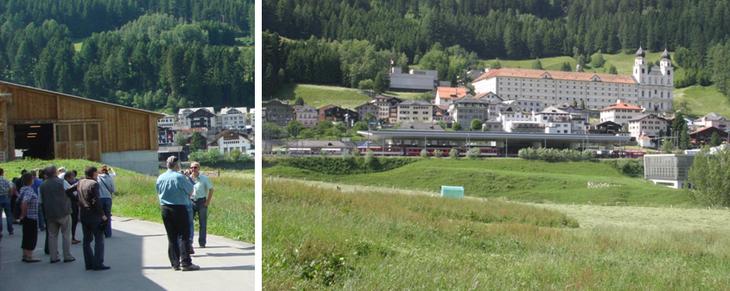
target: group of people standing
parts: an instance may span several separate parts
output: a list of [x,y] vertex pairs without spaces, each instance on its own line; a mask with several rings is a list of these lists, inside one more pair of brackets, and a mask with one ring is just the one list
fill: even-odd
[[[76,261],[70,251],[70,245],[81,243],[76,237],[77,224],[81,223],[83,234],[83,251],[86,270],[106,270],[110,268],[104,265],[104,238],[111,237],[111,215],[112,195],[115,191],[114,178],[116,174],[113,169],[104,164],[100,170],[92,166],[85,168],[83,179],[77,179],[77,171],[51,166],[41,170],[21,171],[21,176],[9,181],[4,177],[4,170],[0,168],[0,206],[5,213],[8,235],[14,235],[13,223],[22,225],[22,262],[35,263],[41,261],[33,256],[37,243],[39,230],[45,232],[46,237],[44,249],[45,253],[50,255],[50,264],[61,262],[58,244],[59,233],[62,238],[63,263]],[[2,236],[2,226],[0,226],[0,239]],[[93,241],[95,249],[90,248]]]
[[192,263],[191,254],[194,254],[193,242],[194,234],[194,216],[197,215],[199,219],[199,235],[198,242],[201,249],[206,247],[207,210],[213,195],[213,186],[208,177],[200,172],[200,163],[192,162],[189,170],[181,171],[180,161],[174,156],[170,156],[166,161],[167,171],[159,176],[156,183],[156,187],[160,204],[162,217],[168,240],[168,255],[171,265],[174,270],[190,271],[199,270],[199,266]]
[[[109,266],[104,265],[104,239],[112,236],[111,221],[112,197],[116,190],[114,180],[116,174],[112,168],[105,165],[100,170],[92,166],[85,168],[83,179],[77,179],[77,172],[51,166],[41,170],[28,171],[23,170],[20,177],[16,178],[11,182],[4,178],[4,171],[0,167],[0,211],[4,211],[7,218],[7,231],[10,236],[14,234],[13,223],[22,225],[22,261],[28,263],[40,262],[33,254],[37,243],[39,230],[46,233],[45,253],[50,255],[50,263],[56,263],[61,261],[58,245],[59,233],[62,238],[63,263],[76,261],[70,252],[70,245],[81,243],[76,238],[76,226],[81,222],[83,233],[83,252],[86,270],[109,270]],[[198,162],[192,162],[189,169],[181,171],[180,161],[174,155],[166,160],[167,171],[158,177],[156,185],[162,217],[168,240],[168,256],[173,270],[191,271],[200,270],[199,266],[192,263],[194,232],[194,216],[199,218],[199,230],[198,243],[201,248],[206,248],[208,207],[213,197],[213,185],[208,177],[202,173]],[[0,222],[0,238],[2,238],[2,226]]]

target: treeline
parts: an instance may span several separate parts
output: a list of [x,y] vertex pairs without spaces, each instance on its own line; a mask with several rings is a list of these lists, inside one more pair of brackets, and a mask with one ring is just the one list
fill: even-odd
[[232,46],[240,32],[238,28],[226,23],[214,21],[188,22],[180,18],[163,14],[152,14],[142,16],[116,30],[93,34],[82,42],[78,51],[72,42],[72,34],[68,27],[53,20],[47,20],[39,24],[32,22],[27,24],[12,18],[5,21],[0,28],[0,79],[31,85],[125,105],[154,110],[165,109],[172,111],[184,106],[253,106],[253,95],[254,55],[253,48]]
[[312,36],[326,39],[341,40],[354,39],[367,40],[378,48],[406,53],[412,61],[416,55],[422,55],[437,41],[446,47],[458,45],[485,58],[531,58],[561,55],[589,54],[599,50],[610,53],[634,51],[640,44],[652,51],[683,46],[704,53],[710,46],[728,38],[730,23],[730,5],[729,1],[701,0],[610,0],[605,1],[583,0],[562,1],[544,0],[520,1],[490,0],[400,0],[390,1],[368,0],[272,0],[264,2],[264,28],[289,38],[306,39]]
[[148,13],[163,13],[175,16],[189,22],[209,20],[233,25],[245,35],[252,35],[252,29],[254,21],[254,0],[61,0],[7,0],[0,2],[0,22],[10,19],[18,22],[39,24],[52,19],[68,27],[72,38],[88,37],[91,33],[116,29],[122,25]]

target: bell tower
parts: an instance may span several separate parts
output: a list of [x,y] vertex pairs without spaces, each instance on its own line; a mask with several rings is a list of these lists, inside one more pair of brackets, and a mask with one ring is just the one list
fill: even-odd
[[645,53],[641,45],[637,51],[636,50],[635,57],[635,61],[633,69],[633,76],[640,85],[642,83],[646,80],[645,75],[648,74],[646,61],[645,60]]

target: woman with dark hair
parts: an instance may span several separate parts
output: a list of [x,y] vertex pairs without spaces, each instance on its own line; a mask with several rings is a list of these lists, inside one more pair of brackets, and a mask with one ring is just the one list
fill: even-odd
[[20,189],[21,205],[21,213],[20,217],[22,225],[23,233],[21,246],[23,250],[23,255],[22,262],[31,263],[39,262],[40,260],[33,258],[33,251],[36,247],[38,235],[39,205],[39,197],[33,189],[32,187],[34,178],[31,174],[27,173],[20,178],[24,186]]
[[76,184],[80,180],[76,179],[77,175],[77,170],[72,170],[66,172],[63,178],[64,180],[64,187],[66,188],[69,199],[71,199],[72,214],[71,215],[71,226],[72,244],[77,244],[81,242],[76,238],[76,231],[79,220],[78,191],[76,191]]

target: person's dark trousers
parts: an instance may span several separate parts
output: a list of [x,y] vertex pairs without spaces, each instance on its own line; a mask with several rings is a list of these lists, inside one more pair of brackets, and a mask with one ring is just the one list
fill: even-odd
[[[13,234],[13,221],[14,215],[13,217],[10,198],[8,195],[0,195],[0,212],[4,211],[6,218],[7,231],[9,234]],[[0,221],[0,235],[2,235],[2,229],[3,231],[1,220]]]
[[112,220],[112,216],[111,212],[112,206],[112,199],[110,198],[101,198],[100,201],[102,205],[103,210],[106,216],[107,216],[106,227],[104,231],[104,235],[108,238],[112,236],[112,228],[111,224]]
[[17,195],[13,195],[11,198],[11,209],[13,214],[13,218],[14,220],[18,220],[19,219],[20,211],[18,201],[18,197]]
[[[84,236],[83,239],[83,250],[85,266],[87,270],[99,268],[99,267],[103,266],[104,258],[104,232],[101,226],[102,218],[94,215],[87,214],[82,211],[80,219]],[[92,252],[91,246],[92,240],[94,243],[94,248]]]
[[[191,246],[189,230],[189,218],[187,208],[185,205],[161,205],[161,213],[164,226],[166,230],[168,241],[168,256],[172,267],[187,266],[193,264],[190,256],[191,250]],[[178,239],[182,240],[181,246]]]
[[77,225],[79,222],[79,217],[80,213],[79,212],[79,208],[78,204],[74,203],[72,203],[72,223],[71,227],[72,239],[76,240],[76,233]]
[[25,218],[21,221],[22,227],[22,235],[23,235],[21,243],[21,248],[25,250],[29,250],[31,251],[35,249],[37,243],[38,231],[38,226],[37,220]]
[[43,208],[43,204],[41,203],[39,203],[39,211],[38,216],[39,214],[38,225],[40,230],[43,231],[46,229],[46,222],[44,213]]
[[200,246],[203,247],[206,245],[207,241],[206,242],[207,232],[207,224],[208,208],[209,207],[205,206],[206,198],[201,198],[194,201],[193,208],[194,215],[198,215],[199,225],[199,232],[198,241]]

